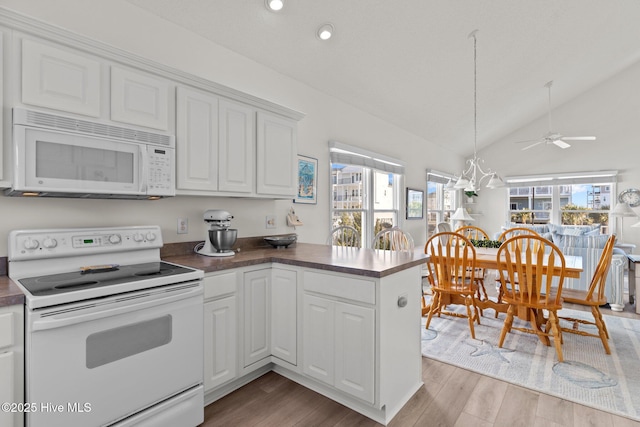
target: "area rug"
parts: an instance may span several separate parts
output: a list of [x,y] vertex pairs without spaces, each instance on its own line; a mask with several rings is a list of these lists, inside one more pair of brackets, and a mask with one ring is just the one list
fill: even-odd
[[[471,338],[467,320],[448,316],[434,317],[428,330],[423,327],[427,319],[422,319],[422,353],[425,357],[434,359],[514,384],[581,404],[640,421],[640,320],[604,315],[610,337],[609,343],[612,354],[607,356],[599,339],[567,333],[563,334],[563,350],[564,362],[558,363],[553,342],[550,347],[545,346],[535,335],[514,331],[507,335],[502,349],[497,346],[505,315],[495,319],[493,310],[486,310],[480,325],[475,325],[476,340]],[[564,309],[558,315],[589,319],[590,313]],[[526,326],[526,322],[515,319],[514,325]],[[562,321],[562,327],[572,327],[568,322]],[[586,331],[589,326],[581,325],[581,329]]]

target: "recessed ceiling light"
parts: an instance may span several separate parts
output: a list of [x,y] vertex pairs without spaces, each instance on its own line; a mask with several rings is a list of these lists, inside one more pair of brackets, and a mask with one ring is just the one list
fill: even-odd
[[265,0],[265,3],[268,9],[272,11],[278,11],[282,9],[284,5],[284,0]]
[[327,23],[319,27],[319,28],[317,32],[317,37],[322,40],[327,40],[331,38],[334,30],[333,24]]

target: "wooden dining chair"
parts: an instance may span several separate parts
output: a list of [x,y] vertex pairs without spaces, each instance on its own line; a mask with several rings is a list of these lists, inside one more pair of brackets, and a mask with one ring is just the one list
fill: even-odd
[[336,246],[351,247],[360,247],[360,235],[356,228],[352,226],[344,225],[333,228],[327,241],[328,245]]
[[[530,228],[524,227],[512,227],[502,232],[498,239],[499,242],[504,242],[508,240],[512,237],[522,235],[529,235],[538,236],[540,234]],[[500,285],[500,280],[498,280],[497,286],[498,294],[497,298],[498,302],[502,302],[502,288]],[[496,312],[496,319],[499,313]],[[517,276],[513,280],[517,280]]]
[[[609,335],[599,307],[607,303],[607,299],[604,293],[607,276],[611,264],[615,240],[615,235],[611,235],[608,239],[603,250],[589,286],[588,290],[570,289],[563,289],[562,296],[564,302],[590,307],[594,321],[568,317],[559,317],[574,323],[574,328],[562,328],[563,332],[573,333],[585,336],[598,337],[601,339],[606,354],[611,354],[608,342]],[[598,334],[591,333],[580,329],[578,324],[595,325],[598,331]]]
[[[475,338],[474,322],[480,323],[479,311],[476,304],[475,296],[478,286],[476,281],[472,279],[464,272],[475,269],[476,257],[475,249],[468,239],[460,234],[452,232],[444,232],[433,235],[427,242],[425,246],[425,251],[430,257],[427,263],[429,281],[433,295],[426,323],[427,330],[434,315],[439,317],[443,314],[458,317],[467,318],[472,338]],[[449,304],[456,305],[465,305],[467,315],[446,310]]]
[[414,247],[414,241],[411,235],[397,227],[384,229],[377,233],[372,242],[372,248],[375,249],[395,251],[413,251]]
[[[489,235],[481,227],[470,225],[459,227],[455,232],[463,235],[470,240],[490,240]],[[477,268],[467,273],[479,284],[477,297],[480,299],[488,299],[488,294],[487,294],[484,282],[485,276],[485,270],[482,268]]]
[[[565,259],[559,248],[550,241],[538,235],[522,234],[507,239],[499,248],[497,254],[498,269],[503,301],[508,305],[507,315],[499,338],[499,347],[503,346],[506,335],[514,329],[524,332],[536,334],[544,344],[550,345],[549,336],[553,337],[555,348],[559,362],[563,362],[561,332],[557,313],[562,307],[562,288],[565,276]],[[513,326],[515,317],[529,321],[531,328]],[[548,312],[548,319],[544,319],[543,310]]]

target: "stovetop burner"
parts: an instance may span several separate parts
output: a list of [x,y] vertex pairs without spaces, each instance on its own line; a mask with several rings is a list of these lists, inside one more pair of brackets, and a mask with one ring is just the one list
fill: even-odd
[[150,262],[146,263],[120,266],[113,270],[88,273],[78,271],[19,279],[19,283],[34,296],[45,296],[115,285],[124,283],[140,281],[157,277],[165,277],[191,272],[191,269],[163,262]]

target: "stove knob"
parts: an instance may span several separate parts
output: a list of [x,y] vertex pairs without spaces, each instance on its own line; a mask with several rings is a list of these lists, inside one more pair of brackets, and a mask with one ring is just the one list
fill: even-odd
[[136,242],[142,242],[144,239],[144,235],[140,233],[135,233],[133,237],[133,240]]
[[108,238],[109,243],[114,244],[118,244],[121,242],[121,238],[120,235],[116,234],[112,234],[114,235],[110,235]]
[[57,241],[54,239],[50,238],[47,238],[43,241],[43,245],[44,247],[49,249],[54,248],[57,246]]
[[156,234],[152,232],[148,232],[146,235],[146,239],[151,242],[153,242],[156,238]]
[[33,250],[38,248],[39,247],[39,243],[38,240],[33,239],[29,237],[24,243],[24,248],[29,250]]

